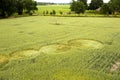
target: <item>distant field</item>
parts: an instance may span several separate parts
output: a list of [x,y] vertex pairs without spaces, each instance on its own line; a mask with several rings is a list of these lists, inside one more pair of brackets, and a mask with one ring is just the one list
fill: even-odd
[[26,17],[10,19],[1,19],[0,22],[0,80],[120,80],[120,48],[120,22],[119,24],[120,19],[118,18],[100,18],[94,17],[96,18],[90,17],[60,17],[40,16],[35,16],[31,17]]
[[48,11],[49,13],[53,10],[55,10],[57,14],[60,14],[61,10],[63,12],[69,12],[70,10],[70,5],[48,5],[44,6],[38,6],[38,13],[43,14],[44,11]]
[[[78,15],[73,12],[71,12],[70,7],[70,5],[46,5],[40,6],[39,4],[37,14],[41,15],[45,15],[42,13],[46,12],[45,13],[48,11],[47,17],[48,16],[51,14],[49,13],[53,11],[51,10],[55,10],[56,12],[56,16],[66,16],[64,17],[68,16],[73,17],[78,16],[91,17],[106,17],[104,16],[108,17],[108,16],[100,13],[101,12],[90,10],[86,10],[84,14],[82,14]],[[120,14],[116,15],[109,15],[110,18],[111,17],[120,17]],[[61,15],[60,12],[64,13]]]

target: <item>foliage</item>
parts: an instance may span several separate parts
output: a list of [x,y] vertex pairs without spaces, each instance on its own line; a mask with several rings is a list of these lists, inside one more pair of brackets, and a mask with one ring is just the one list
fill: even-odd
[[102,10],[101,9],[102,13],[107,14],[115,14],[116,12],[119,13],[120,11],[120,1],[118,0],[112,0],[108,3],[104,4],[103,3]]
[[61,10],[60,12],[61,16],[63,13]]
[[20,15],[24,14],[23,13],[24,7],[24,3],[23,5],[24,1],[25,0],[17,0],[17,6],[16,4],[17,9],[17,13]]
[[70,6],[71,11],[75,11],[76,1],[74,0],[72,0],[72,2]]
[[54,5],[56,3],[46,2],[37,2],[38,5]]
[[52,10],[52,14],[55,15],[56,15],[56,11],[54,10]]
[[0,0],[0,16],[3,17],[8,17],[12,15],[12,14],[16,12],[16,0]]
[[89,6],[90,11],[91,10],[95,10],[99,8],[103,5],[103,0],[91,0],[91,2]]
[[37,11],[37,2],[32,0],[26,0],[24,1],[25,5],[24,8],[25,6],[26,13],[32,14],[32,12],[33,14],[36,9]]
[[109,3],[104,3],[101,8],[101,12],[104,14],[108,15],[112,13],[112,11]]
[[83,2],[87,9],[88,3],[87,5],[87,0],[77,0]]
[[0,16],[3,17],[8,17],[15,13],[19,13],[17,14],[22,15],[23,13],[23,11],[25,11],[29,14],[33,13],[36,9],[37,11],[37,5],[36,1],[30,0],[0,0]]
[[120,0],[112,0],[110,1],[111,7],[112,7],[114,12],[120,12]]
[[75,11],[75,13],[80,14],[80,13],[84,13],[85,11],[85,6],[83,2],[76,2]]
[[79,1],[75,1],[73,0],[72,4],[71,2],[71,8],[70,6],[71,11],[75,11],[75,13],[80,14],[80,13],[84,13],[85,11],[85,4],[83,2]]
[[52,13],[54,12],[50,12],[50,15],[54,14]]

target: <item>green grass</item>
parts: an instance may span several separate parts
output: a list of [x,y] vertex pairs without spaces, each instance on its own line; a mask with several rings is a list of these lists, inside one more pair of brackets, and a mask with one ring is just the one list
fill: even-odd
[[[42,16],[34,16],[32,17],[26,17],[10,19],[1,19],[0,22],[0,56],[6,56],[6,58],[4,58],[0,57],[0,79],[3,80],[119,80],[120,78],[119,76],[120,72],[120,67],[116,70],[112,72],[110,70],[113,65],[120,59],[120,48],[119,50],[120,44],[119,45],[120,37],[120,22],[119,24],[120,19],[118,18],[100,18],[94,17],[96,18],[90,17],[54,17],[46,16],[48,17]],[[91,47],[90,47],[83,46],[87,44],[88,43],[82,44],[84,41],[79,43],[82,43],[78,45],[79,41],[80,40],[92,40],[100,43],[104,46],[101,48],[95,49]],[[31,54],[27,57],[21,55],[24,51],[28,51],[26,50],[33,50],[38,51],[36,56],[31,57],[30,55],[34,55],[32,54]],[[57,51],[54,50],[55,46],[51,47],[51,45],[57,45]],[[45,49],[46,48],[42,53],[41,49]],[[73,42],[70,44],[66,42],[68,42]],[[1,62],[4,61],[5,59],[5,62]],[[59,45],[62,44],[64,45]]]

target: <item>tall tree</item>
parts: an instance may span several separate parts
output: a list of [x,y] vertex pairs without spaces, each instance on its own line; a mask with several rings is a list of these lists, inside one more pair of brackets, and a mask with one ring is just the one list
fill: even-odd
[[88,4],[87,6],[87,0],[77,0],[83,2],[87,9]]
[[80,14],[80,13],[84,13],[85,11],[85,6],[83,2],[79,1],[77,1],[76,4],[75,9],[75,13]]
[[71,11],[75,11],[76,1],[74,0],[72,0],[72,2],[70,6]]
[[101,12],[106,15],[108,15],[112,13],[112,10],[109,3],[104,3],[101,8]]
[[111,7],[113,8],[114,12],[120,12],[120,0],[110,0]]
[[103,5],[103,0],[91,0],[91,2],[89,8],[91,10],[95,10]]
[[85,12],[86,8],[85,4],[81,1],[77,1],[73,0],[72,1],[70,8],[72,12],[73,11],[78,14],[83,13]]
[[6,3],[5,5],[6,1],[7,0],[0,0],[0,15],[1,17],[5,17],[6,13],[5,15],[5,9]]
[[37,5],[36,1],[32,0],[25,0],[25,7],[26,13],[32,14],[32,12],[33,14],[36,9],[37,11]]
[[0,17],[8,17],[17,12],[19,15],[22,15],[23,11],[25,11],[30,14],[31,13],[33,13],[36,9],[37,11],[37,5],[36,1],[32,0],[0,0]]
[[16,0],[0,0],[0,16],[2,17],[6,17],[10,16],[14,13],[16,12]]
[[24,7],[24,0],[17,0],[17,6],[16,4],[17,9],[17,13],[20,15],[24,14],[23,13]]

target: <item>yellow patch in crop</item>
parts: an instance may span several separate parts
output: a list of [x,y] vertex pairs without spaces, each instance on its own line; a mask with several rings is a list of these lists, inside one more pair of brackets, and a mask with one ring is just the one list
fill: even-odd
[[0,63],[3,63],[8,61],[9,60],[8,57],[1,55],[0,56]]

